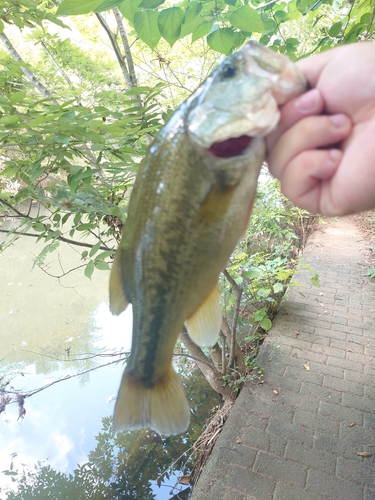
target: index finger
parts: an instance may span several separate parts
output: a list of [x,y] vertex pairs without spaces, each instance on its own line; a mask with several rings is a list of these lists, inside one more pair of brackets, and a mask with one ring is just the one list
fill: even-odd
[[300,96],[288,102],[279,109],[281,113],[279,122],[276,129],[266,137],[267,150],[270,151],[281,135],[300,120],[309,116],[320,114],[323,110],[324,106],[324,102],[320,93],[317,89],[313,89],[306,92]]

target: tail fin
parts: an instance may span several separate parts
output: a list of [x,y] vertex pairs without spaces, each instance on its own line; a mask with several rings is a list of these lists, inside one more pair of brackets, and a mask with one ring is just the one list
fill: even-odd
[[186,431],[189,425],[190,417],[190,410],[181,381],[171,365],[170,370],[161,383],[149,388],[135,382],[126,369],[123,375],[116,403],[114,414],[114,425],[116,431],[128,429],[136,429],[144,427],[149,427],[161,434],[168,436],[178,434]]

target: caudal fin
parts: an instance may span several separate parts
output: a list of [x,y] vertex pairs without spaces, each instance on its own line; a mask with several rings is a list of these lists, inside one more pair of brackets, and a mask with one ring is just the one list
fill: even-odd
[[116,431],[130,429],[136,429],[145,427],[149,427],[161,434],[166,436],[178,434],[187,430],[190,420],[190,411],[181,382],[172,365],[168,374],[164,377],[163,382],[149,388],[143,386],[139,383],[125,370],[122,379],[116,403],[114,414],[114,426]]

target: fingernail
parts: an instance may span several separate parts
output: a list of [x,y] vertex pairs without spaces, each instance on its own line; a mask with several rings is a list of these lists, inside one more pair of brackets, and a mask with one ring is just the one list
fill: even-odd
[[329,156],[331,160],[333,163],[337,163],[337,161],[341,158],[342,154],[342,153],[340,150],[336,149],[331,149],[329,152]]
[[333,115],[329,117],[332,123],[333,123],[335,127],[340,128],[345,126],[347,125],[348,117],[342,114],[336,114],[338,115]]
[[319,102],[319,92],[316,88],[312,90],[307,92],[302,95],[296,102],[296,106],[300,111],[305,112],[310,112],[314,110],[317,106]]

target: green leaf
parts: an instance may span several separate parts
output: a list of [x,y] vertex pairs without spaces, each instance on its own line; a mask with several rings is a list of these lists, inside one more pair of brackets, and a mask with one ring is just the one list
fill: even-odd
[[261,308],[261,309],[255,312],[252,317],[254,321],[260,321],[266,317],[267,313],[266,308]]
[[202,9],[202,4],[194,1],[189,2],[185,10],[184,21],[182,25],[180,36],[182,38],[188,35],[193,32],[203,23],[204,23],[204,19],[199,15]]
[[177,7],[171,7],[161,11],[158,18],[158,27],[160,32],[163,37],[169,44],[172,47],[174,43],[178,40],[180,36],[182,23],[184,18],[184,14],[181,8]]
[[319,276],[317,273],[311,278],[311,282],[313,286],[320,287],[320,281]]
[[75,15],[91,13],[97,9],[99,5],[103,4],[103,0],[82,0],[78,3],[77,0],[62,0],[62,1],[57,10],[56,14],[57,16],[62,15]]
[[12,104],[15,104],[23,100],[26,96],[26,92],[15,92],[10,95],[9,99]]
[[64,134],[54,134],[53,137],[53,141],[57,143],[62,144],[68,145],[70,141],[70,137]]
[[337,22],[333,24],[329,30],[328,33],[332,38],[337,37],[340,33],[342,28],[342,24],[341,22]]
[[2,33],[4,29],[4,24],[0,18],[0,33]]
[[105,0],[103,3],[103,0],[102,1],[102,3],[93,11],[95,12],[99,12],[108,10],[119,5],[123,0]]
[[250,268],[249,270],[245,272],[245,277],[250,279],[254,278],[258,278],[259,277],[262,275],[262,271],[260,269],[256,268]]
[[37,232],[44,232],[46,230],[46,226],[43,224],[39,222],[37,222],[32,225],[33,230]]
[[260,324],[261,328],[262,328],[267,331],[271,329],[272,325],[272,323],[270,319],[269,318],[265,318],[261,320],[259,324]]
[[160,39],[161,35],[158,28],[158,23],[159,13],[150,10],[146,10],[142,12],[136,12],[134,16],[134,27],[138,34],[141,39],[152,49],[156,46]]
[[0,122],[6,125],[11,125],[9,124],[17,123],[19,120],[19,116],[17,115],[5,115],[0,118]]
[[136,13],[139,6],[142,0],[125,0],[118,7],[123,16],[133,24],[134,22],[135,13]]
[[99,249],[101,245],[101,243],[99,240],[91,249],[89,253],[89,256],[92,257]]
[[277,22],[282,23],[280,22],[284,22],[290,19],[290,15],[288,13],[281,10],[274,12],[274,16]]
[[270,18],[265,21],[264,22],[265,31],[274,34],[277,30],[278,27],[275,21],[273,21],[275,20]]
[[78,225],[76,228],[77,231],[81,231],[92,230],[96,228],[96,224],[90,223],[85,223]]
[[225,55],[229,53],[233,45],[235,36],[233,30],[229,28],[219,28],[214,31],[207,36],[207,42],[210,48]]
[[96,260],[94,264],[97,269],[100,270],[109,270],[110,268],[109,264],[107,262],[99,260]]
[[87,278],[91,279],[91,277],[94,271],[95,267],[95,266],[93,262],[94,261],[90,261],[85,268],[84,273]]
[[261,297],[263,298],[267,298],[271,293],[272,290],[271,289],[266,287],[262,287],[257,290],[257,294]]
[[195,28],[194,29],[192,33],[192,43],[193,43],[197,40],[207,35],[210,31],[212,27],[213,23],[213,21],[206,21],[202,20],[202,22]]
[[246,5],[236,10],[229,16],[229,20],[233,26],[247,32],[256,32],[261,33],[265,31],[264,24],[258,12],[254,9]]
[[141,8],[147,8],[145,9],[151,8],[149,9],[155,8],[159,6],[165,2],[165,0],[142,0],[139,6]]
[[294,38],[289,38],[285,40],[285,43],[288,48],[296,48],[300,43],[300,41],[298,39]]
[[277,293],[281,293],[284,289],[284,285],[281,283],[275,283],[273,286],[274,292]]
[[113,256],[114,252],[114,250],[110,250],[112,251],[104,251],[97,255],[96,258],[98,260],[102,260],[108,257]]
[[310,10],[314,10],[318,7],[320,6],[320,2],[318,2],[315,0],[297,0],[296,4],[298,9],[301,13],[305,14]]
[[17,167],[13,165],[6,167],[4,170],[0,171],[0,175],[5,177],[10,178],[14,177],[18,172],[18,167]]

